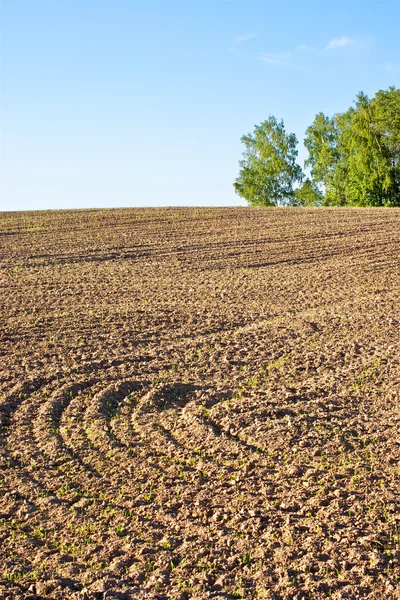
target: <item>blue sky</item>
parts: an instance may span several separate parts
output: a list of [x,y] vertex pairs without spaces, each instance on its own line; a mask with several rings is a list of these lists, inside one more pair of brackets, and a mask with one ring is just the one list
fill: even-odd
[[377,90],[400,85],[400,2],[396,0],[296,0],[272,2],[265,0],[0,0],[1,113],[0,210],[122,206],[222,205],[245,204],[235,195],[232,184],[237,174],[242,147],[239,139],[271,114],[283,119],[287,130],[296,133],[299,140],[299,160],[306,158],[302,143],[305,130],[319,110],[330,115],[347,109],[360,89],[373,96]]

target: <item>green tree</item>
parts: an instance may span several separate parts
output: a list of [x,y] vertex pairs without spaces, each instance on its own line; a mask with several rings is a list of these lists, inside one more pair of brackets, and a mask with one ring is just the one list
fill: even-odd
[[353,106],[343,113],[337,114],[330,118],[321,113],[317,114],[312,124],[307,130],[304,142],[309,154],[304,166],[311,167],[312,183],[321,187],[324,194],[322,205],[379,206],[400,206],[400,90],[392,87],[385,91],[380,90],[371,101],[362,91],[358,93]]
[[346,169],[346,162],[341,145],[341,138],[340,123],[336,114],[332,119],[320,112],[316,116],[313,122],[307,129],[304,144],[310,155],[305,162],[305,167],[311,167],[311,171],[312,181],[314,185],[321,185],[326,195],[323,195],[322,204],[327,205],[344,205],[346,202],[345,191]]
[[381,153],[386,157],[386,171],[383,185],[385,193],[384,198],[384,204],[388,206],[400,206],[400,90],[392,86],[387,91],[379,90],[371,102],[371,106],[374,118],[374,128],[381,145]]
[[278,122],[275,117],[269,115],[269,118],[254,129],[252,134],[245,135],[240,139],[245,146],[242,160],[240,162],[240,172],[234,183],[234,187],[237,194],[247,200],[251,205],[272,206],[280,206],[295,203],[295,195],[294,186],[296,182],[301,182],[303,177],[302,170],[296,161],[297,157],[297,139],[294,134],[286,133],[283,121]]
[[385,204],[386,189],[389,183],[388,178],[388,166],[386,154],[381,134],[376,129],[374,111],[370,99],[362,92],[358,92],[355,102],[355,108],[348,111],[342,115],[342,121],[350,113],[349,127],[343,129],[341,137],[342,146],[346,149],[346,155],[348,171],[346,182],[346,195],[348,204],[356,206],[381,206]]
[[321,206],[324,201],[324,196],[319,189],[317,185],[308,178],[306,178],[303,182],[295,191],[295,197],[292,205],[301,206]]

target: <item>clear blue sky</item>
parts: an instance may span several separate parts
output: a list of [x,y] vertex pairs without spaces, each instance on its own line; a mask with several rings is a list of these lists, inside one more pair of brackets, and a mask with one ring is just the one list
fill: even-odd
[[[240,137],[271,114],[284,119],[287,131],[295,132],[301,144],[305,130],[319,110],[331,114],[346,110],[360,89],[373,96],[377,90],[400,85],[400,0],[263,0],[0,0],[1,86],[1,115],[0,210],[112,206],[208,205],[244,204],[234,193],[232,184],[238,172],[238,161],[242,151]],[[302,163],[306,155],[300,144],[299,157]]]

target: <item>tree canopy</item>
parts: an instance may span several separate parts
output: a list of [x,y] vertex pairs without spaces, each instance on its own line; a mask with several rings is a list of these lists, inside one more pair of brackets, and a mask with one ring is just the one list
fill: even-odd
[[283,120],[279,122],[272,116],[255,128],[253,133],[241,137],[246,149],[240,164],[239,175],[234,184],[236,192],[253,205],[273,206],[286,205],[376,206],[400,206],[400,89],[392,87],[385,91],[380,89],[372,99],[362,92],[358,93],[353,106],[343,113],[336,114],[330,117],[321,112],[317,114],[313,122],[306,130],[304,142],[308,155],[304,165],[311,175],[306,178],[297,162],[297,140],[295,134],[285,132]]
[[290,204],[294,198],[294,183],[302,179],[302,169],[296,162],[298,153],[296,148],[298,143],[295,135],[286,133],[283,121],[278,122],[275,117],[270,116],[267,120],[255,127],[254,132],[243,136],[241,140],[245,147],[244,155],[240,163],[240,173],[234,184],[236,192],[247,200],[251,205],[276,206]]

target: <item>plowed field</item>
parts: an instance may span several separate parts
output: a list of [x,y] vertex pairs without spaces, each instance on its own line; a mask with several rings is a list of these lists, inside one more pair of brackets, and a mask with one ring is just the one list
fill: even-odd
[[275,599],[400,598],[400,210],[392,209],[135,209],[22,213],[0,213],[0,388],[0,598],[148,599],[263,598]]

